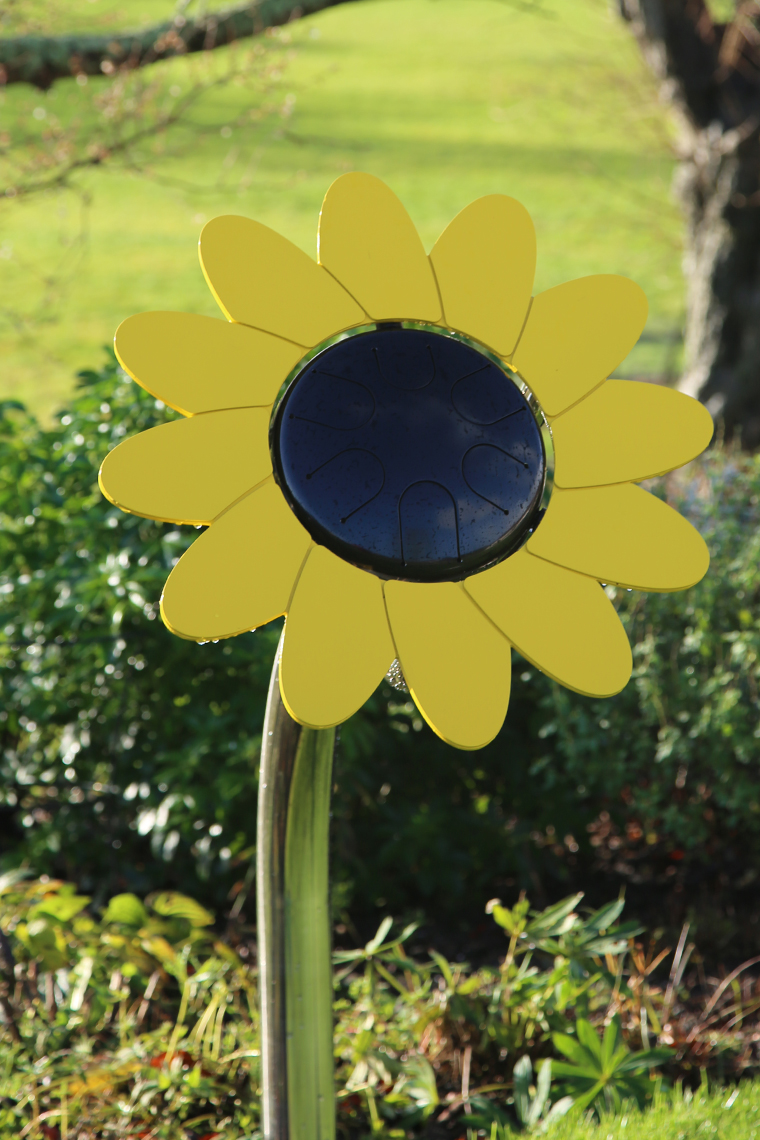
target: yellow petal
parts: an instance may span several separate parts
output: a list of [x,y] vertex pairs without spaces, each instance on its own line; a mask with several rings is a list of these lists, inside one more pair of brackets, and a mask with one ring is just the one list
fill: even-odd
[[329,187],[320,214],[318,246],[319,261],[354,297],[373,320],[413,320],[437,323],[441,316],[440,302],[434,276],[417,231],[403,205],[391,190],[378,178],[359,172],[342,175]]
[[533,390],[547,415],[556,416],[575,403],[610,375],[635,345],[645,325],[648,308],[645,295],[638,285],[624,277],[612,275],[595,275],[568,282],[539,294],[533,300],[525,327],[511,363]]
[[255,221],[237,216],[219,216],[205,225],[200,237],[200,257],[204,274],[214,296],[226,316],[231,320],[255,327],[310,348],[344,329],[367,322],[367,317],[357,304],[326,270],[318,265],[305,253],[278,233]]
[[441,293],[446,324],[480,341],[505,358],[511,355],[523,326],[530,301],[535,269],[536,251],[535,231],[529,214],[518,201],[503,195],[490,195],[479,199],[461,211],[441,234],[430,255]]
[[611,602],[597,581],[537,558],[524,548],[494,568],[468,578],[464,587],[485,613],[525,658],[562,685],[589,696],[608,696],[620,691],[628,682],[632,666],[632,656],[626,633]]
[[271,474],[272,466],[268,444],[269,408],[247,408],[207,413],[161,425],[141,433],[119,444],[105,459],[100,469],[99,484],[105,497],[122,509],[148,518],[177,523],[208,524],[242,495]]
[[388,624],[380,579],[347,563],[323,547],[315,546],[311,551],[301,574],[289,609],[279,678],[282,697],[289,714],[301,724],[317,728],[339,724],[355,713],[373,693],[392,663],[395,652]]
[[511,650],[508,642],[477,608],[459,583],[424,584],[401,581],[390,581],[385,584],[385,595],[392,632],[402,670],[414,701],[430,727],[447,743],[462,749],[477,749],[486,745],[496,736],[504,721],[509,700],[511,671]]
[[696,400],[682,393],[658,385],[610,379],[574,407],[554,420],[551,426],[555,452],[555,484],[565,488],[584,487],[642,480],[677,468],[700,454],[709,444],[714,431],[714,424],[708,410]]
[[286,612],[295,582],[312,539],[292,513],[277,486],[270,480],[224,514],[187,550],[169,576],[161,600],[161,615],[168,628],[174,633],[191,640],[204,640],[228,637],[263,625]]
[[115,338],[116,355],[125,371],[145,389],[185,415],[220,409],[271,405],[285,379],[303,354],[298,346],[260,331],[218,319],[193,314],[169,312],[147,312],[130,317],[119,326]]
[[610,584],[656,592],[667,592],[688,588],[700,580],[709,568],[709,554],[702,538],[690,523],[665,503],[632,483],[614,486],[575,490],[554,490],[545,516],[526,545],[532,554]]

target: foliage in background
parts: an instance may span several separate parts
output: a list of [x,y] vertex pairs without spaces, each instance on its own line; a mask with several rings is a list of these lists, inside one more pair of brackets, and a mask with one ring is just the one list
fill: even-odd
[[[581,884],[598,898],[624,880],[635,907],[648,906],[652,925],[681,924],[689,907],[701,907],[700,945],[714,951],[738,935],[751,953],[758,915],[752,895],[760,853],[758,630],[760,460],[718,452],[657,486],[703,530],[713,553],[713,568],[702,584],[682,594],[649,596],[619,591],[616,600],[634,646],[634,679],[616,699],[592,700],[562,690],[516,656],[512,703],[504,729],[493,744],[475,755],[450,750],[422,725],[412,704],[385,685],[341,731],[334,801],[334,902],[344,924],[372,928],[385,911],[432,919],[455,940],[488,937],[476,899],[528,890],[542,905]],[[118,440],[172,416],[109,362],[100,373],[85,373],[68,411],[47,431],[16,403],[1,406],[0,433],[0,845],[2,862],[77,881],[100,900],[122,890],[180,889],[218,911],[250,905],[258,754],[268,676],[279,631],[276,627],[202,647],[170,636],[156,615],[165,575],[195,533],[125,515],[103,500],[96,483],[98,463]],[[741,898],[746,920],[738,933],[728,908]]]
[[[122,514],[103,499],[96,485],[97,469],[106,451],[126,436],[165,420],[167,411],[109,364],[101,374],[84,374],[79,395],[54,429],[42,430],[18,405],[4,405],[0,425],[0,720],[2,823],[0,842],[8,866],[26,858],[37,870],[74,879],[104,896],[118,889],[178,886],[218,906],[252,866],[258,750],[268,676],[279,630],[271,629],[203,647],[170,636],[156,616],[163,580],[194,534]],[[461,781],[470,779],[463,758],[424,733],[413,706],[386,688],[342,731],[338,791],[338,897],[348,897],[353,880],[372,906],[397,876],[399,858],[409,862],[418,888],[402,897],[400,909],[433,901],[443,886],[456,906],[465,895],[476,861],[505,865],[504,832]],[[386,759],[415,775],[395,825],[405,834],[386,838],[377,828],[371,867],[357,845],[363,824],[357,816],[366,804],[369,822],[391,793],[377,767]],[[425,792],[438,758],[445,759],[449,790],[431,812]],[[448,796],[463,818],[459,852],[450,845]],[[380,825],[393,820],[396,795],[389,813]]]
[[[634,679],[619,697],[606,701],[586,702],[553,685],[541,700],[541,709],[550,714],[540,731],[550,748],[532,766],[531,773],[557,771],[598,814],[588,830],[600,864],[610,873],[644,889],[671,887],[680,915],[700,897],[715,909],[722,891],[729,908],[736,899],[734,892],[756,883],[760,853],[758,762],[760,755],[760,703],[758,699],[760,637],[760,461],[718,451],[654,486],[701,529],[713,556],[710,570],[701,585],[679,595],[646,595],[609,591],[617,597],[634,651]],[[753,897],[745,895],[743,905],[749,940],[757,941],[759,915]],[[717,947],[727,944],[732,934],[724,916],[713,914],[712,936]]]
[[[11,873],[0,879],[0,1136],[151,1136],[161,1140],[192,1140],[213,1134],[232,1140],[256,1133],[259,1123],[259,1047],[255,956],[250,929],[232,922],[222,938],[212,930],[213,916],[190,897],[163,890],[142,901],[131,892],[113,896],[101,913],[70,884]],[[675,1049],[651,1048],[641,1027],[642,1000],[661,1011],[668,995],[642,976],[630,951],[633,927],[618,924],[622,902],[581,914],[578,895],[540,913],[523,900],[511,911],[498,905],[492,913],[510,934],[507,955],[497,966],[474,968],[436,953],[411,956],[407,949],[413,926],[393,935],[389,917],[364,947],[335,953],[335,1047],[340,1135],[421,1136],[434,1123],[450,1128],[542,1131],[573,1105],[601,1113],[631,1092],[642,1105],[650,1100],[656,1084],[643,1073],[673,1061]],[[556,1057],[557,1052],[574,1056],[586,1050],[606,1075],[591,1088]],[[537,1090],[531,1085],[532,1057],[540,1067]],[[553,1082],[557,1074],[571,1091],[563,1097]]]
[[0,448],[2,581],[0,669],[4,849],[15,862],[14,848],[41,870],[78,868],[78,880],[106,894],[122,885],[162,884],[147,866],[172,860],[193,866],[201,878],[225,867],[251,840],[255,801],[255,774],[270,657],[276,643],[276,630],[202,648],[168,637],[156,615],[163,580],[192,535],[121,514],[103,501],[96,482],[101,455],[124,435],[164,420],[166,413],[129,383],[119,382],[112,366],[105,377],[88,377],[74,415],[66,415],[55,432],[43,432],[15,406],[4,405]]

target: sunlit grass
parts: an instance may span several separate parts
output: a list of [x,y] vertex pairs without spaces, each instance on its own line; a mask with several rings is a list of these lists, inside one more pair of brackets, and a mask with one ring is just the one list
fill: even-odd
[[[280,110],[259,122],[250,116],[251,87],[233,85],[208,96],[192,116],[194,126],[168,137],[164,154],[147,147],[142,171],[105,166],[78,177],[80,192],[4,202],[0,211],[0,395],[21,397],[45,413],[69,390],[73,369],[95,363],[121,318],[152,307],[216,311],[197,266],[196,241],[202,220],[223,211],[260,218],[313,253],[320,200],[331,180],[347,169],[363,169],[383,177],[404,200],[429,247],[448,220],[471,199],[493,191],[513,194],[531,209],[539,235],[538,289],[587,272],[620,272],[638,279],[651,299],[649,338],[626,364],[624,374],[663,374],[675,365],[682,306],[680,263],[681,222],[670,192],[673,164],[665,115],[632,39],[603,0],[544,0],[541,5],[514,4],[500,0],[368,0],[331,9],[291,26],[282,37],[266,40],[281,56],[280,73],[262,99]],[[0,96],[0,115],[32,118],[35,106],[55,111],[78,96],[76,85],[67,81],[45,95],[19,86]],[[134,0],[109,6],[140,22],[147,6]],[[78,21],[105,9],[105,0],[72,4]],[[172,83],[181,86],[192,60],[170,63]],[[159,18],[170,5],[155,5]]]
[[606,1115],[599,1121],[578,1118],[572,1113],[552,1127],[549,1134],[553,1140],[689,1140],[703,1137],[718,1140],[756,1140],[760,1135],[760,1083],[748,1081],[734,1088],[718,1088],[708,1092],[706,1085],[693,1092],[678,1086],[671,1090],[664,1090],[655,1097],[654,1104],[643,1112],[628,1107],[617,1113]]

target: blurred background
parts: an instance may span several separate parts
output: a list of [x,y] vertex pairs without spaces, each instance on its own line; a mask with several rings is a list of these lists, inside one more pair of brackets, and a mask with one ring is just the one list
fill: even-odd
[[[676,377],[684,307],[680,260],[683,227],[671,190],[675,158],[667,113],[630,30],[604,0],[364,0],[332,7],[230,45],[121,74],[64,78],[43,91],[24,83],[8,84],[0,97],[0,358],[0,395],[22,399],[45,417],[70,393],[75,370],[100,363],[100,349],[127,314],[159,307],[217,314],[197,263],[196,241],[203,221],[221,212],[239,212],[273,226],[314,256],[318,213],[327,185],[345,170],[364,170],[383,178],[403,200],[429,249],[447,222],[472,198],[502,192],[524,201],[535,220],[539,244],[537,290],[586,273],[617,272],[636,278],[648,293],[652,314],[642,343],[624,367],[623,374]],[[145,27],[176,15],[174,0],[76,0],[64,5],[38,0],[5,0],[0,35],[55,34],[76,36]],[[187,20],[221,6],[180,4]]]

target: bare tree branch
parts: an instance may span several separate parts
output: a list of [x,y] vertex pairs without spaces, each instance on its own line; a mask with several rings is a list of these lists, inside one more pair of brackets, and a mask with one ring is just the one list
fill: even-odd
[[3,190],[0,185],[0,201],[3,195],[9,198],[24,197],[37,193],[69,187],[72,175],[81,170],[102,165],[120,155],[125,155],[138,144],[147,140],[181,122],[188,109],[213,87],[226,83],[228,76],[214,82],[194,88],[168,112],[162,114],[143,125],[133,127],[126,133],[107,142],[91,143],[84,152],[75,152],[50,173],[34,170],[31,177]]
[[0,39],[0,84],[27,83],[43,90],[48,89],[56,80],[81,75],[112,75],[118,71],[131,70],[177,56],[212,50],[313,13],[350,0],[250,0],[244,4],[209,14],[194,20],[181,16],[139,32],[98,35],[69,35],[50,37],[31,35]]

